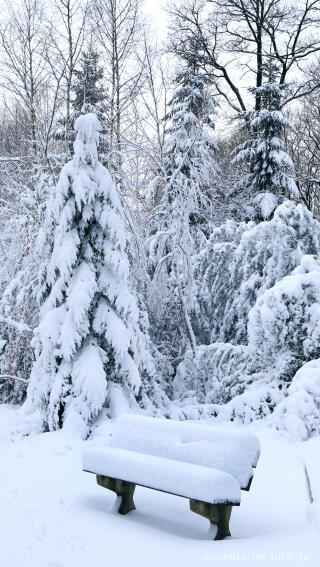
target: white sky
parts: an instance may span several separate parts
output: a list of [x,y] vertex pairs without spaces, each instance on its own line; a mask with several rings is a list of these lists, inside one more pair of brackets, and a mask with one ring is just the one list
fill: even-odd
[[165,10],[165,7],[167,3],[167,0],[144,0],[144,12],[145,14],[151,22],[155,30],[157,31],[159,40],[164,39],[166,35],[167,25],[167,18]]

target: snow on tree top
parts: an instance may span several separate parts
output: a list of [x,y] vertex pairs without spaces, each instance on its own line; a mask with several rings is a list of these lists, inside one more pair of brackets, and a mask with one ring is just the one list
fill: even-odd
[[99,142],[99,136],[98,132],[101,131],[101,126],[97,116],[93,113],[88,113],[88,114],[79,116],[75,123],[75,129],[77,133],[76,139],[74,145],[74,161],[78,166],[82,163],[95,167],[98,162],[97,146]]

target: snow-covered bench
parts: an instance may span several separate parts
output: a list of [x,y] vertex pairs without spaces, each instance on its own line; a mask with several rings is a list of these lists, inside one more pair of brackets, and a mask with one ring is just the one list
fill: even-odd
[[232,507],[240,504],[240,489],[249,490],[253,474],[252,469],[257,463],[260,451],[259,442],[253,435],[240,433],[231,429],[214,426],[205,426],[197,423],[181,422],[130,415],[126,415],[113,422],[109,437],[105,445],[88,447],[83,454],[83,470],[96,474],[98,484],[115,492],[120,499],[119,513],[125,514],[134,509],[133,495],[136,485],[138,485],[188,498],[191,510],[205,517],[218,528],[215,539],[221,539],[230,534],[229,523]]

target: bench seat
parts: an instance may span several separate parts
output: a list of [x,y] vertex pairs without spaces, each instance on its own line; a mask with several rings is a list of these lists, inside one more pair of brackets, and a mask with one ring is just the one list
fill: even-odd
[[221,504],[240,505],[240,488],[238,482],[230,475],[221,471],[202,466],[136,452],[112,447],[93,447],[85,450],[83,454],[82,464],[85,471],[104,476],[123,480],[135,484],[166,492],[190,499],[194,499],[212,504]]

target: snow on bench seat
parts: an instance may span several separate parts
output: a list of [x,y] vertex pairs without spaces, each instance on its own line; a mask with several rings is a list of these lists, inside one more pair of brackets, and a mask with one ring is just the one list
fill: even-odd
[[221,471],[202,466],[177,461],[113,447],[94,447],[85,449],[82,457],[83,471],[123,480],[132,483],[162,491],[212,504],[231,504],[236,505],[240,504],[240,490],[239,483],[230,475]]
[[[192,425],[188,428],[179,425],[188,426],[185,422],[174,422],[167,420],[136,416],[124,416],[114,422],[113,429],[107,442],[109,446],[136,451],[142,453],[208,467],[225,472],[233,476],[239,482],[241,489],[248,489],[253,476],[252,461],[256,462],[256,453],[252,450],[259,451],[259,444],[254,436],[230,434],[229,429],[212,432],[209,427],[200,427]],[[245,449],[251,442],[251,446],[249,452]],[[170,427],[166,426],[169,421]]]

